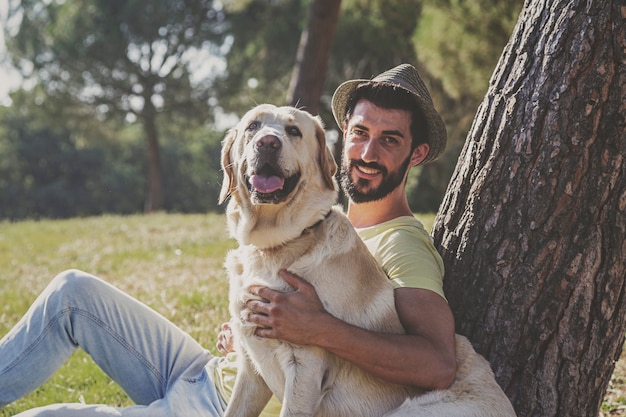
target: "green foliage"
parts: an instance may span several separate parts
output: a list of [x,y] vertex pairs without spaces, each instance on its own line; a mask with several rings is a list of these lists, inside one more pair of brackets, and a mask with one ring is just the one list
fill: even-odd
[[415,47],[412,42],[412,36],[419,22],[422,6],[422,0],[344,0],[338,26],[331,60],[326,82],[328,94],[322,97],[322,109],[320,113],[329,128],[337,128],[330,107],[332,94],[337,86],[348,79],[361,78],[368,79],[396,65],[407,62],[416,63]]
[[432,211],[437,210],[446,190],[477,109],[488,87],[488,81],[496,66],[500,55],[512,31],[523,2],[519,0],[425,1],[421,19],[413,38],[417,52],[420,69],[426,80],[435,104],[444,120],[448,133],[447,150],[437,162],[424,167],[412,174],[409,201],[412,209],[420,211]]
[[222,174],[220,160],[222,132],[212,131],[205,127],[201,127],[181,132],[185,135],[181,137],[180,132],[172,132],[164,126],[164,142],[162,156],[163,163],[165,199],[163,209],[170,212],[192,213],[223,210],[218,206],[218,197],[222,181]]
[[[218,55],[225,28],[221,2],[211,0],[167,0],[155,2],[148,0],[70,0],[43,2],[33,0],[23,0],[20,5],[21,21],[18,33],[6,43],[15,62],[21,65],[24,75],[39,82],[45,94],[45,100],[60,106],[82,104],[91,108],[101,119],[109,119],[115,116],[132,123],[139,121],[143,127],[148,161],[145,209],[151,211],[164,208],[163,174],[161,170],[159,134],[157,117],[159,113],[180,113],[190,120],[204,120],[210,108],[207,104],[213,93],[210,73],[215,71],[215,63],[211,68],[211,60],[205,58],[208,52]],[[201,68],[204,74],[200,75],[194,68]]]
[[334,47],[332,71],[333,85],[355,77],[369,78],[395,65],[405,62],[415,63],[415,49],[411,39],[419,21],[422,8],[422,0],[345,0],[343,6]]
[[[146,185],[145,176],[146,164],[143,145],[133,126],[108,126],[104,124],[88,132],[76,126],[72,129],[49,120],[44,112],[35,105],[22,106],[17,105],[0,112],[0,219],[49,218],[62,218],[110,213],[141,213]],[[203,212],[218,209],[217,198],[221,181],[219,162],[221,132],[212,131],[205,127],[189,127],[182,131],[174,126],[165,126],[162,154],[165,192],[164,209],[173,212]],[[85,126],[90,125],[83,119]]]
[[[160,145],[165,210],[188,212],[214,209],[220,181],[218,142],[223,132],[210,132],[216,107],[240,115],[259,102],[284,103],[300,37],[311,0],[228,0],[223,7],[211,1],[87,0],[53,1],[45,7],[38,1],[24,0],[25,14],[19,35],[9,39],[10,53],[16,62],[24,58],[32,61],[41,83],[29,93],[28,103],[14,94],[14,112],[23,116],[11,120],[0,117],[5,132],[0,140],[0,210],[2,216],[11,218],[86,215],[107,212],[129,213],[142,210],[147,181],[148,162],[141,150],[143,131],[108,117],[114,114],[126,115],[145,109],[131,107],[131,102],[155,103],[156,124]],[[413,170],[408,190],[412,209],[420,211],[435,211],[443,196],[473,117],[521,6],[521,0],[430,1],[418,0],[343,0],[320,113],[329,130],[336,127],[330,111],[330,97],[336,86],[349,78],[368,78],[404,61],[419,65],[449,131],[448,150],[437,163]],[[223,75],[212,84],[210,79],[189,81],[193,56],[224,57],[228,65]]]
[[[136,113],[139,117],[152,107],[190,112],[208,98],[210,92],[209,83],[191,83],[190,64],[198,48],[216,51],[224,29],[221,9],[211,0],[172,0],[155,2],[147,0],[73,0],[47,2],[45,6],[38,0],[22,0],[20,9],[23,13],[19,32],[7,41],[7,47],[14,60],[27,76],[34,75],[41,81],[49,97],[54,97],[64,103],[72,100],[96,107],[101,115]],[[29,65],[24,66],[22,59],[32,64],[32,75]]]
[[489,79],[508,40],[523,4],[522,0],[475,0],[469,1],[451,0],[426,3],[415,39],[420,60],[432,74],[437,74],[436,78],[441,81],[446,92],[453,97],[470,96],[481,100],[487,90]]
[[[241,114],[256,104],[264,102],[284,104],[298,45],[310,4],[310,0],[284,1],[263,0],[228,3],[226,18],[230,25],[233,43],[226,57],[228,64],[227,72],[217,85],[219,102],[227,111]],[[368,78],[400,62],[416,62],[412,38],[421,10],[421,1],[409,0],[344,0],[341,13],[326,81],[327,93],[322,99],[323,108],[320,113],[330,129],[335,127],[330,110],[330,95],[339,84],[349,78],[358,77]]]
[[232,44],[226,56],[228,64],[226,72],[216,83],[217,93],[220,104],[229,112],[234,112],[241,115],[254,105],[263,103],[286,104],[286,92],[294,64],[301,32],[306,19],[309,4],[308,0],[279,1],[269,0],[236,2],[226,9],[230,32],[233,37]]

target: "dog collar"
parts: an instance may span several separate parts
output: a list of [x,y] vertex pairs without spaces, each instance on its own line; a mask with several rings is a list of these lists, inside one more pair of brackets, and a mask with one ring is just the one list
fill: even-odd
[[306,231],[315,229],[318,226],[326,219],[331,216],[332,210],[328,210],[328,211],[324,216],[324,217],[312,225],[308,227],[303,230],[303,235]]

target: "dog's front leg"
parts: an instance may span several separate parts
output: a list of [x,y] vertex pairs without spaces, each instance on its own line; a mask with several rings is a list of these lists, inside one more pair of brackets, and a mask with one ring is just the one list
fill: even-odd
[[280,417],[311,417],[315,415],[328,386],[332,384],[329,380],[328,372],[329,366],[325,353],[320,349],[305,350],[296,348],[293,352],[293,354],[284,368],[286,372],[285,389]]
[[258,417],[271,398],[272,392],[262,378],[255,370],[250,362],[247,358],[243,357],[238,360],[238,370],[232,394],[225,412],[224,417]]

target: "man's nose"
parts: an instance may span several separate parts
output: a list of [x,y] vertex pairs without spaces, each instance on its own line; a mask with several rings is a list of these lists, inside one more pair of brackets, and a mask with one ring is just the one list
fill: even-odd
[[367,142],[363,143],[361,150],[361,159],[365,162],[375,162],[378,158],[378,152],[376,143],[372,140],[368,140]]

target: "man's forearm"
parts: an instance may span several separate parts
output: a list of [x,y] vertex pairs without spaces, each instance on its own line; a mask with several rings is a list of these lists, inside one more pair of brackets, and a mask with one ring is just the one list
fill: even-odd
[[456,369],[456,363],[450,360],[449,356],[433,345],[425,338],[418,335],[375,333],[349,324],[331,316],[318,326],[324,330],[317,331],[311,340],[312,344],[321,347],[354,364],[376,377],[393,383],[416,386],[425,389],[439,389],[448,388],[452,383]]

